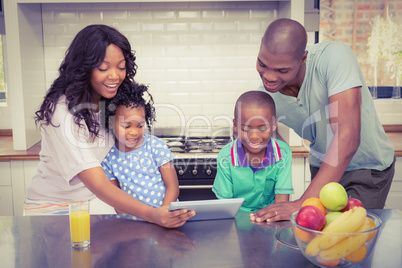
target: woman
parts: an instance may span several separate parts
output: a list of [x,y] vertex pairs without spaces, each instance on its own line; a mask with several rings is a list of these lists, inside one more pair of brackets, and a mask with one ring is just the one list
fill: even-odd
[[38,169],[27,191],[27,197],[24,208],[25,215],[40,214],[68,214],[68,201],[79,200],[91,200],[92,214],[115,213],[106,203],[115,208],[164,227],[177,227],[182,225],[195,213],[184,210],[169,212],[168,207],[152,208],[131,197],[110,182],[101,167],[100,163],[113,145],[113,140],[100,125],[103,99],[113,98],[122,84],[131,82],[136,72],[135,58],[127,38],[114,28],[104,25],[90,25],[79,32],[73,40],[59,69],[59,76],[50,87],[40,108],[36,113],[36,123],[40,125],[42,137],[42,147]]

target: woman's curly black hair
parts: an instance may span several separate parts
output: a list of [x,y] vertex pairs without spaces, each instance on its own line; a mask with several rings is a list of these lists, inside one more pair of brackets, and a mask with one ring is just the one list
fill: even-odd
[[104,122],[106,130],[110,131],[111,130],[109,119],[114,119],[115,114],[118,107],[121,106],[137,108],[138,107],[144,107],[145,113],[145,121],[150,132],[154,122],[156,121],[154,103],[152,96],[148,91],[148,86],[133,81],[133,82],[129,84],[125,84],[120,87],[115,97],[106,100],[105,105],[106,106],[105,113],[105,120]]
[[[106,53],[106,49],[111,43],[117,46],[122,50],[126,63],[126,76],[122,84],[129,83],[134,80],[137,68],[135,61],[136,57],[127,38],[116,29],[106,25],[98,24],[90,25],[81,30],[75,37],[66,52],[65,57],[59,68],[59,76],[53,83],[47,92],[43,102],[37,112],[36,110],[35,122],[56,127],[52,124],[51,120],[60,96],[65,95],[69,111],[74,115],[76,124],[82,126],[83,119],[88,128],[90,133],[95,136],[99,136],[99,122],[94,113],[94,109],[82,104],[93,104],[93,90],[90,83],[90,80],[93,69],[99,67],[103,61]],[[76,109],[81,106],[85,108]]]

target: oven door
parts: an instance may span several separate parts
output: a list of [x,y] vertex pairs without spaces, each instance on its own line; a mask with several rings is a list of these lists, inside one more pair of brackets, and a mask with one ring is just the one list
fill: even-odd
[[180,192],[179,197],[179,201],[207,200],[214,199],[218,199],[212,191],[214,180],[216,173],[216,159],[178,159],[174,161],[174,164],[178,178]]
[[215,195],[212,191],[213,183],[213,179],[209,179],[201,180],[196,179],[192,180],[179,180],[179,190],[180,188],[179,200],[182,201],[205,200],[216,199],[218,198]]

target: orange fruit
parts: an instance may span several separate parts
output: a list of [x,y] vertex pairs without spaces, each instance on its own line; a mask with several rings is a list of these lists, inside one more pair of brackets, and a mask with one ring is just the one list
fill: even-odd
[[346,259],[352,262],[358,262],[364,259],[366,255],[367,251],[367,247],[366,244],[363,244],[359,249],[349,255],[345,256],[345,260]]
[[324,214],[325,215],[327,214],[327,210],[326,209],[319,198],[315,197],[312,197],[307,199],[302,203],[302,207],[309,205],[315,206],[316,207],[320,209]]
[[315,236],[311,233],[305,231],[297,227],[295,228],[295,232],[298,238],[302,241],[306,242],[310,242],[314,237]]
[[[367,217],[368,221],[369,219],[370,225],[370,229],[372,229],[376,227],[376,224],[375,223],[371,218]],[[375,231],[371,232],[370,232],[369,236],[366,242],[370,241],[374,236],[375,235]]]
[[317,261],[321,264],[329,267],[330,266],[337,266],[339,263],[341,259],[331,260],[324,260],[319,257],[319,254],[317,257]]

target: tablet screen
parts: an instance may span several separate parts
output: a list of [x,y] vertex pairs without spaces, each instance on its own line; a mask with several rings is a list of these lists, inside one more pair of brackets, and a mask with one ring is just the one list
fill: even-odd
[[203,220],[208,220],[221,219],[234,218],[239,210],[241,206],[244,201],[244,198],[233,198],[231,199],[223,199],[205,200],[174,202],[170,203],[169,210],[171,211],[184,208],[190,210],[194,210],[197,214],[188,221]]

